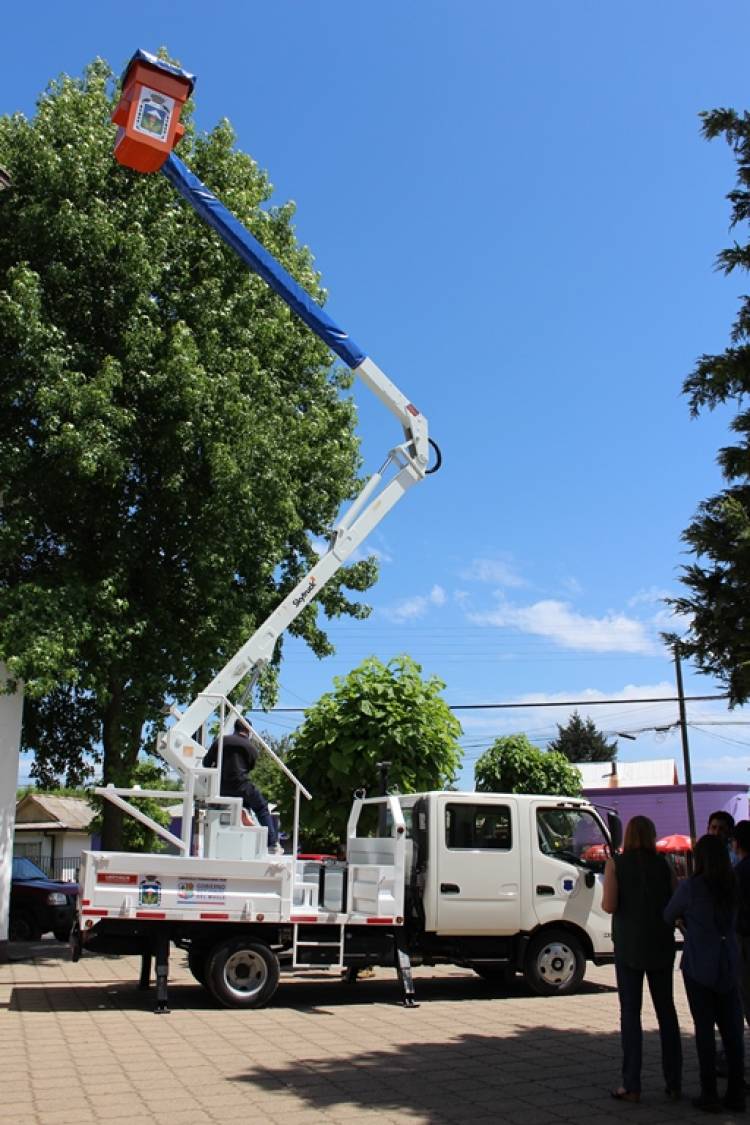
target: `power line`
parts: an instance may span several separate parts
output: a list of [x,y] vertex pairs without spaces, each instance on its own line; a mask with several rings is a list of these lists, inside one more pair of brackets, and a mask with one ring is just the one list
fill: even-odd
[[[572,700],[469,704],[448,704],[449,710],[484,710],[525,709],[563,707],[588,707],[604,705],[617,705],[669,703],[679,703],[679,697],[663,697],[624,699],[593,699]],[[261,714],[282,713],[300,713],[307,709],[302,707],[277,707],[264,712],[261,708],[252,709],[253,713]],[[718,695],[693,695],[684,697],[685,701],[691,702],[724,700],[729,698],[728,693]]]

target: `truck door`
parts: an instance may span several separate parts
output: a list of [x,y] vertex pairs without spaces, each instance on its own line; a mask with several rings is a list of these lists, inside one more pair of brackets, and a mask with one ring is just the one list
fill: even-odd
[[442,819],[437,818],[436,865],[436,931],[442,934],[512,934],[518,932],[520,921],[520,846],[517,807],[512,803],[490,797],[488,801],[445,801]]
[[592,809],[548,802],[530,805],[532,865],[531,898],[535,922],[542,925],[564,920],[574,924],[589,933],[595,953],[611,953],[611,917],[602,911],[602,886],[604,861],[608,850],[608,840],[601,822]]

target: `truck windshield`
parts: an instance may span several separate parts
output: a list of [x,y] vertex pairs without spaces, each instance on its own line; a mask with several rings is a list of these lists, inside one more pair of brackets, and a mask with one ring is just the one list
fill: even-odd
[[594,867],[602,865],[609,853],[609,842],[600,821],[590,810],[577,808],[542,808],[537,811],[538,842],[540,851],[544,854],[584,866]]

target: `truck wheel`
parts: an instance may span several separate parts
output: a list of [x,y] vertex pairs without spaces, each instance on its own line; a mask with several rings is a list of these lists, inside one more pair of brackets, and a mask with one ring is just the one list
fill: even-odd
[[33,916],[25,911],[20,911],[10,915],[9,926],[9,939],[12,941],[37,941],[41,939],[41,931]]
[[196,949],[188,950],[187,959],[188,967],[195,980],[204,987],[207,987],[207,980],[206,976],[207,968],[207,953],[205,949]]
[[70,936],[70,930],[69,926],[64,928],[58,928],[53,931],[53,935],[58,942],[68,943]]
[[279,964],[275,955],[265,944],[245,939],[237,939],[220,943],[209,953],[206,964],[206,985],[216,1000],[225,1007],[244,1008],[258,1008],[264,1006],[275,993],[279,980]]
[[531,989],[539,995],[567,994],[576,990],[583,978],[585,970],[585,959],[581,943],[574,935],[562,930],[546,930],[532,938],[527,949],[524,970],[524,976]]

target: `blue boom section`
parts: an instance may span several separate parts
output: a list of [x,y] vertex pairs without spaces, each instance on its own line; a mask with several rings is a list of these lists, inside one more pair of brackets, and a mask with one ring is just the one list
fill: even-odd
[[160,170],[195,210],[239,256],[251,269],[263,278],[266,282],[309,327],[353,370],[366,358],[366,354],[323,310],[262,245],[194,174],[172,152]]

